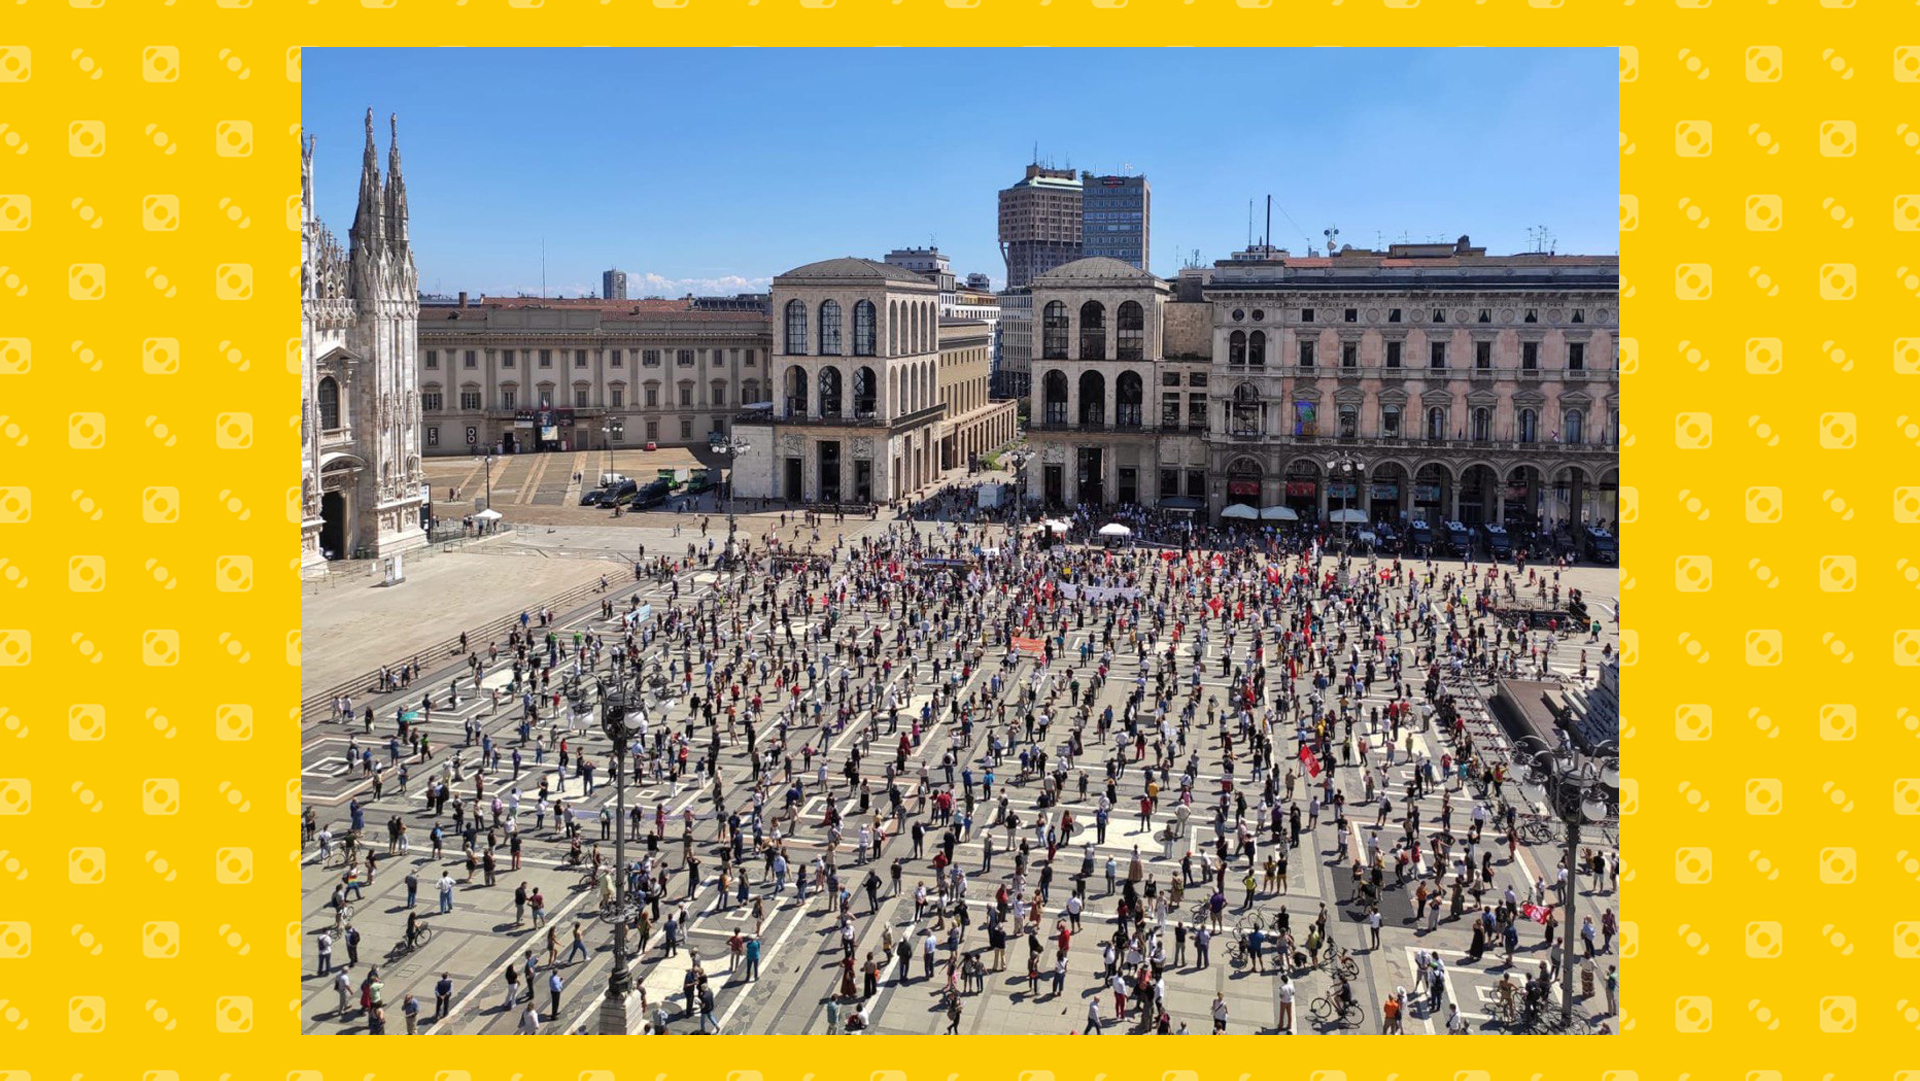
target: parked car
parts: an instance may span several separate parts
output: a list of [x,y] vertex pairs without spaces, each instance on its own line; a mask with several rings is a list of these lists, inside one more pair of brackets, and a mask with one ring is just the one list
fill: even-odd
[[595,505],[605,507],[611,507],[629,502],[638,488],[635,481],[628,479],[608,488],[601,490],[600,496]]
[[1511,556],[1513,548],[1512,539],[1504,527],[1497,524],[1485,524],[1481,528],[1487,550],[1494,559],[1505,559]]
[[650,452],[658,450],[657,443],[653,441],[648,441],[645,445],[644,449]]
[[1583,530],[1583,545],[1586,557],[1594,562],[1609,566],[1616,565],[1618,558],[1617,539],[1606,530],[1595,527],[1589,527]]
[[630,501],[633,509],[647,509],[658,506],[665,502],[672,491],[667,481],[655,480],[637,490],[632,496]]
[[596,488],[583,494],[579,502],[579,506],[597,506],[602,498],[606,493],[606,488]]

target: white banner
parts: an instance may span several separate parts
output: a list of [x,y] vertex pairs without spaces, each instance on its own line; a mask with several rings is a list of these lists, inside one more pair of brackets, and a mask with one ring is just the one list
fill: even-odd
[[1109,601],[1117,598],[1131,601],[1137,599],[1139,592],[1138,587],[1106,587],[1082,586],[1072,583],[1061,583],[1059,587],[1060,592],[1069,599],[1083,598],[1095,602]]

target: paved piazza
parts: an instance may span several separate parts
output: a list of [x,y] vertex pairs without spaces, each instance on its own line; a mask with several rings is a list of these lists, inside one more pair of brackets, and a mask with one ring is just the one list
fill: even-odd
[[[1553,903],[1560,934],[1618,909],[1610,877],[1581,874],[1571,898],[1556,883],[1561,853],[1540,792],[1503,783],[1523,827],[1511,857],[1504,828],[1468,844],[1482,786],[1445,775],[1407,801],[1416,766],[1456,754],[1455,738],[1424,717],[1432,649],[1442,692],[1490,696],[1492,683],[1453,673],[1450,652],[1495,621],[1476,616],[1461,562],[1348,564],[1283,551],[1220,561],[1151,542],[1109,553],[1080,542],[1039,551],[1031,523],[1011,547],[1003,524],[956,526],[942,505],[815,529],[770,512],[740,517],[755,551],[738,575],[686,555],[724,552],[725,516],[655,514],[621,519],[575,509],[574,472],[597,476],[598,454],[497,460],[493,501],[519,529],[472,548],[474,560],[586,561],[612,588],[538,626],[540,599],[562,591],[550,578],[486,571],[485,602],[460,608],[469,624],[533,612],[530,657],[558,688],[581,663],[605,676],[630,645],[649,683],[643,750],[627,759],[631,882],[644,885],[633,1028],[766,1034],[844,1031],[857,1010],[867,1032],[1070,1033],[1086,1030],[1093,1003],[1104,1032],[1212,1031],[1223,1008],[1229,1033],[1279,1032],[1280,970],[1291,972],[1296,1033],[1381,1033],[1387,997],[1406,989],[1405,1032],[1445,1031],[1451,1006],[1468,1033],[1513,1031],[1495,1016],[1496,984],[1549,964],[1544,926],[1523,916],[1510,966],[1497,939],[1470,958],[1477,905]],[[351,723],[322,703],[303,718],[303,783],[315,824],[303,840],[302,1030],[366,1034],[362,995],[375,968],[389,1032],[405,1032],[404,999],[415,995],[421,1033],[595,1032],[614,953],[601,902],[613,876],[569,864],[568,811],[586,862],[614,863],[610,747],[594,707],[571,723],[548,692],[531,724],[514,678],[532,670],[501,637],[470,656],[434,655],[403,692],[353,694]],[[377,616],[379,586],[348,584],[309,592],[306,618],[359,628],[364,665],[399,662],[458,630]],[[1544,661],[1548,680],[1588,683],[1615,642],[1616,571],[1582,565],[1560,572],[1559,589],[1582,589],[1603,629],[1560,634]],[[1354,1023],[1315,1019],[1311,1008],[1332,986],[1328,967],[1282,957],[1269,929],[1257,971],[1241,935],[1285,917],[1301,954],[1323,912],[1327,938],[1354,958]],[[475,587],[456,551],[418,557],[416,580],[391,589],[420,611]],[[1414,893],[1435,889],[1435,838],[1451,836],[1443,884],[1490,856],[1491,879],[1464,884],[1464,916],[1442,904],[1434,930],[1413,913]],[[436,506],[478,493],[481,463],[433,461]],[[1317,712],[1326,714],[1330,789],[1306,775],[1299,751]],[[1377,946],[1353,866],[1376,850],[1383,868]],[[768,538],[832,557],[821,574],[769,568]],[[1065,566],[1076,586],[1143,586],[1139,606],[1067,598]],[[354,826],[359,826],[350,917],[333,903]],[[1601,951],[1584,1016],[1609,1021],[1603,978],[1616,955]],[[1544,628],[1514,644],[1497,645],[1534,677]],[[1395,860],[1411,806],[1420,855],[1400,882]],[[1257,640],[1264,677],[1248,713],[1236,714]],[[1052,662],[1003,645],[1008,629],[1052,645]],[[543,926],[515,914],[520,884],[544,899]],[[1442,958],[1438,1008],[1429,1010],[1422,955]],[[1119,1018],[1105,950],[1114,942],[1126,1015]],[[1485,761],[1506,760],[1486,728],[1473,736]],[[1406,723],[1389,734],[1388,705],[1412,702]],[[444,780],[450,796],[436,815],[427,786]],[[497,869],[469,871],[467,845]],[[648,573],[637,582],[631,566],[644,543]],[[406,948],[409,917],[430,934]],[[1143,822],[1142,798],[1151,780],[1158,798]],[[689,974],[706,978],[689,1011]],[[1109,820],[1095,824],[1111,776]],[[1199,928],[1216,929],[1203,963]],[[1588,831],[1611,859],[1614,839]],[[1328,792],[1344,797],[1341,829]]]

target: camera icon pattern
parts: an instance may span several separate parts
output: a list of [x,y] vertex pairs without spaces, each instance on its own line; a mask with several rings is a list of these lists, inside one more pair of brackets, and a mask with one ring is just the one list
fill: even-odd
[[[1920,258],[1903,264],[1860,235],[1848,235],[1822,202],[1841,194],[1858,214],[1853,234],[1920,232],[1920,192],[1858,191],[1861,180],[1837,171],[1920,151],[1920,107],[1886,120],[1860,103],[1920,83],[1920,45],[1907,27],[1870,23],[1854,0],[1826,0],[1757,31],[1728,0],[1675,0],[1620,49],[1622,229],[1640,246],[1628,262],[1636,341],[1621,340],[1631,446],[1621,494],[1625,550],[1637,568],[1675,562],[1673,584],[1642,570],[1622,641],[1633,692],[1664,724],[1641,725],[1622,781],[1622,811],[1662,824],[1681,809],[1698,835],[1677,839],[1672,877],[1642,872],[1629,886],[1637,922],[1622,924],[1619,951],[1634,967],[1628,1026],[1651,1038],[1646,1049],[1621,1049],[1601,1081],[1667,1077],[1675,1068],[1714,1076],[1721,1057],[1701,1049],[1767,1032],[1811,1046],[1756,1045],[1795,1069],[1750,1069],[1746,1081],[1816,1075],[1819,1044],[1865,1060],[1862,1037],[1911,1040],[1920,1008],[1895,963],[1920,959],[1920,910],[1876,900],[1907,899],[1920,879],[1920,844],[1901,841],[1920,812],[1920,777],[1893,777],[1920,737],[1920,694],[1889,705],[1875,672],[1920,666],[1920,620],[1887,623],[1858,605],[1920,561],[1920,468],[1882,451],[1898,402],[1915,399],[1920,331],[1871,305],[1920,296]],[[233,488],[255,507],[283,489],[253,416],[281,416],[276,391],[214,381],[225,396],[209,404],[157,377],[197,375],[215,341],[238,339],[250,355],[268,355],[279,334],[271,314],[253,314],[270,290],[280,251],[233,229],[228,206],[287,207],[281,178],[239,179],[296,118],[290,109],[227,98],[216,112],[159,96],[246,78],[299,84],[303,59],[297,42],[312,21],[344,17],[323,4],[283,24],[163,20],[114,0],[68,0],[80,16],[104,7],[152,44],[106,45],[82,21],[42,35],[18,24],[0,45],[0,84],[40,93],[54,105],[33,118],[0,111],[0,297],[11,305],[86,305],[106,320],[124,318],[132,332],[119,347],[93,342],[141,388],[84,400],[27,424],[38,439],[0,459],[0,543],[44,541],[52,555],[26,589],[68,619],[52,622],[26,607],[0,629],[0,664],[30,677],[71,657],[107,657],[99,672],[130,681],[195,675],[224,659],[218,634],[249,626],[239,612],[284,635],[284,662],[299,664],[300,637],[258,587],[280,560],[275,533],[235,534],[220,488]],[[48,692],[36,738],[61,739],[154,763],[129,787],[71,792],[57,755],[5,758],[0,815],[71,825],[79,792],[104,808],[73,838],[64,876],[49,853],[29,896],[16,890],[0,906],[0,1033],[112,1034],[176,1025],[197,1035],[256,1031],[256,1005],[285,997],[276,975],[230,971],[232,987],[162,1003],[126,976],[81,958],[57,913],[133,879],[179,889],[186,905],[263,889],[287,823],[228,826],[214,798],[217,754],[271,742],[258,732],[252,672],[207,714],[106,692]],[[256,483],[172,470],[159,443],[132,485],[68,484],[50,463],[130,445],[151,415],[165,417],[182,444],[236,453],[223,470],[259,470]],[[123,928],[89,920],[114,957],[193,958],[211,930],[133,911]],[[1697,976],[1700,948],[1675,931],[1677,902],[1733,913],[1745,954]],[[69,363],[59,339],[0,319],[0,391],[8,379]],[[510,20],[580,20],[572,5],[516,1],[449,5],[450,18],[505,33]],[[1772,973],[1826,947],[1823,913],[1840,910],[1860,951],[1845,968],[1811,970],[1784,989]],[[51,176],[124,167],[138,180],[117,198],[68,190]],[[191,835],[236,831],[162,853],[121,837],[171,817]],[[1559,0],[1460,8],[1468,33],[1495,18],[1544,21]],[[105,212],[86,245],[63,251],[68,199],[78,193]],[[1359,15],[1386,31],[1428,15],[1435,0],[1395,0]],[[174,567],[181,597],[209,610],[143,619]],[[170,294],[222,302],[211,313],[140,321]],[[1818,638],[1832,629],[1857,643],[1858,665],[1844,681]],[[1710,807],[1685,803],[1687,779],[1740,778]],[[1818,787],[1850,769],[1860,809],[1849,818]],[[650,1077],[654,1071],[553,1069],[527,1076],[586,1081]],[[1693,339],[1726,365],[1680,364],[1670,347]],[[873,1071],[870,1081],[940,1081],[946,1068]],[[1683,486],[1730,512],[1707,521],[1674,497]],[[1675,214],[1669,179],[1692,205],[1724,208],[1719,221]],[[1416,1075],[1495,1081],[1511,1069],[1422,1069]],[[1783,583],[1772,595],[1738,570],[1757,557]],[[1078,13],[1090,21],[1133,15],[1113,0]],[[1234,1078],[1236,1071],[1172,1071],[1162,1081]],[[1660,832],[1629,838],[1630,854],[1650,859]],[[712,0],[655,0],[654,8],[718,10]],[[324,1081],[293,1051],[288,1081]],[[1770,618],[1765,606],[1802,606],[1812,620]],[[1003,1070],[1018,1081],[1056,1081],[1052,1070]],[[157,267],[139,255],[148,244],[175,245]],[[466,1069],[423,1070],[438,1081],[473,1081]],[[214,16],[255,6],[252,0],[214,0]],[[1348,1081],[1347,1070],[1313,1069],[1309,1081]],[[1836,683],[1862,688],[1856,703],[1835,703]],[[363,0],[363,9],[419,6],[416,0]],[[179,1081],[182,1072],[152,1068],[141,1081]],[[13,988],[46,974],[31,1002]],[[1671,291],[1642,276],[1672,267]],[[25,869],[0,852],[1,881]],[[1751,815],[1778,821],[1753,841]],[[731,1071],[729,1081],[761,1081],[760,1070]],[[286,782],[289,814],[298,804],[297,778]],[[30,245],[45,269],[23,272]]]

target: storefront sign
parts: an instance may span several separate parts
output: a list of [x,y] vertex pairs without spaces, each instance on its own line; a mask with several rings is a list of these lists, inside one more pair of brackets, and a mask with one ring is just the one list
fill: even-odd
[[1328,494],[1330,498],[1338,498],[1351,499],[1357,494],[1357,484],[1353,482],[1346,482],[1331,482],[1328,486]]
[[1397,483],[1376,482],[1371,485],[1371,498],[1375,500],[1397,500],[1399,493],[1399,487]]
[[1438,505],[1441,501],[1441,485],[1415,484],[1413,488],[1415,503],[1426,505]]
[[1285,487],[1286,495],[1290,497],[1300,496],[1311,497],[1316,494],[1317,483],[1313,481],[1287,481]]

